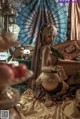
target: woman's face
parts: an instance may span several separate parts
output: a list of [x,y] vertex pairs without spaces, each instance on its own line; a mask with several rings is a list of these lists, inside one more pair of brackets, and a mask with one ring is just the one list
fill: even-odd
[[54,32],[53,26],[49,25],[51,26],[49,26],[46,28],[45,29],[46,31],[44,36],[47,44],[51,44],[53,41],[55,37]]

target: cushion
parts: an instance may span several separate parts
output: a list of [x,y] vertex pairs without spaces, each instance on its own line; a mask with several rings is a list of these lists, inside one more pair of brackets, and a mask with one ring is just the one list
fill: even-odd
[[76,57],[80,52],[80,48],[77,42],[77,40],[69,40],[71,41],[67,41],[56,45],[53,47],[58,50],[64,57],[64,59],[70,59],[70,60]]

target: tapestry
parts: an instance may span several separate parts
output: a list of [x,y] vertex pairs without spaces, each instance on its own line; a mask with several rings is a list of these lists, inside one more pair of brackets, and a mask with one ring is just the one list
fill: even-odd
[[68,13],[69,8],[69,4],[58,3],[60,2],[57,0],[23,0],[22,4],[17,8],[17,15],[16,19],[17,23],[20,27],[19,40],[21,41],[22,45],[33,44],[35,44],[36,40],[38,39],[39,33],[41,26],[45,23],[51,23],[55,25],[57,29],[57,38],[56,36],[54,43],[52,44],[58,44],[58,43],[66,41],[68,38],[69,40],[69,33],[70,33],[68,29],[69,23],[69,14],[70,10]]

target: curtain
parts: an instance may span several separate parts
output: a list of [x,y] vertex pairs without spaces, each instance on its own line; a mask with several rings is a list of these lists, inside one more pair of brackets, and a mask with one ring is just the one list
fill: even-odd
[[[71,40],[80,40],[80,4],[78,3],[74,4],[71,4]],[[79,2],[78,0],[76,1]]]
[[42,25],[47,22],[54,24],[57,28],[57,37],[55,38],[55,42],[52,44],[58,44],[58,43],[66,41],[68,36],[68,29],[67,31],[68,27],[68,4],[59,3],[58,0],[23,0],[23,2],[17,9],[17,15],[16,19],[17,23],[20,27],[21,31],[20,29],[19,40],[21,41],[22,45],[32,44],[36,44],[35,43],[37,40],[39,36],[39,32]]

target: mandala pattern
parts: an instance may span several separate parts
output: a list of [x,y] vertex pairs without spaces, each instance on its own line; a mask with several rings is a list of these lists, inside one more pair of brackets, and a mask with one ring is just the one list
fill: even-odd
[[20,29],[19,39],[23,45],[30,44],[35,44],[36,41],[39,36],[39,32],[42,25],[43,24],[46,22],[48,22],[54,24],[57,28],[57,38],[56,36],[54,44],[59,44],[57,43],[64,42],[66,40],[67,40],[68,35],[67,32],[68,34],[67,28],[68,30],[68,6],[70,5],[59,4],[57,0],[24,0],[21,5],[17,8],[17,12],[18,16],[15,18],[17,19],[17,23],[20,27],[21,31]]

